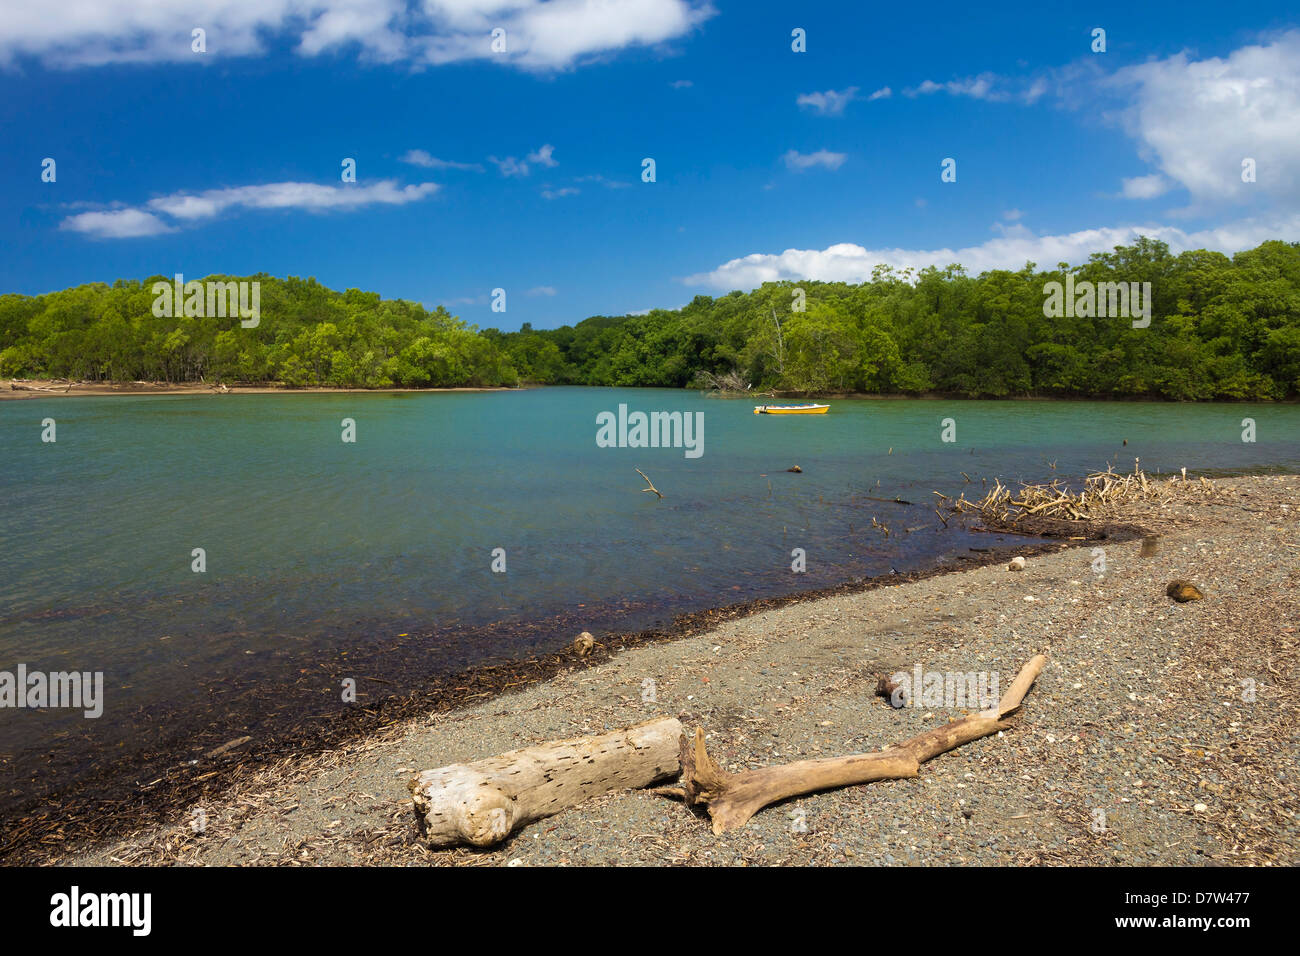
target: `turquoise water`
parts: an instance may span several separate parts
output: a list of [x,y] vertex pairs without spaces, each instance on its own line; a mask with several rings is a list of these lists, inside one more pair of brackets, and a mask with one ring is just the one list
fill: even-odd
[[[96,734],[155,704],[183,709],[212,680],[276,678],[326,650],[378,647],[398,633],[418,642],[432,669],[559,646],[573,639],[573,626],[643,628],[676,613],[920,567],[995,541],[939,528],[931,492],[971,491],[962,475],[1007,481],[1076,476],[1109,463],[1126,471],[1139,456],[1146,471],[1300,469],[1300,406],[1014,401],[836,400],[825,416],[754,416],[751,402],[678,391],[556,388],[519,392],[222,395],[33,399],[0,403],[0,668],[104,670],[109,694]],[[703,454],[693,459],[681,448],[601,448],[596,444],[597,414],[629,410],[703,412]],[[41,747],[62,723],[57,715],[0,711],[0,755]],[[665,498],[644,494],[636,468],[650,476]],[[807,573],[790,571],[794,547],[807,551]],[[43,418],[56,420],[57,442],[41,442]],[[345,417],[356,420],[356,443],[340,440]],[[508,638],[510,622],[533,622],[525,637]],[[1242,442],[1243,418],[1254,419],[1257,441]],[[191,570],[195,547],[206,551],[206,572]],[[954,419],[956,441],[941,441],[944,418]],[[505,549],[506,573],[491,570],[496,548]],[[873,516],[891,527],[889,538],[870,526]],[[913,506],[870,500],[899,496]]]

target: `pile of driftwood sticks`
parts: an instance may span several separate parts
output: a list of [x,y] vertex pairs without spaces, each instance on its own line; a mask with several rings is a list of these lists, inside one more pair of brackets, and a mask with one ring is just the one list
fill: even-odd
[[[966,500],[964,493],[955,499],[937,492],[933,493],[947,503],[953,513],[974,513],[986,520],[1003,526],[1012,525],[1020,519],[1033,516],[1080,521],[1096,518],[1105,507],[1120,501],[1160,497],[1172,490],[1161,481],[1150,480],[1140,467],[1140,461],[1135,460],[1134,472],[1130,474],[1119,474],[1110,469],[1088,475],[1080,489],[1074,490],[1058,480],[1050,483],[1022,483],[1015,490],[995,479],[995,486],[979,500]],[[1201,488],[1213,488],[1203,476],[1199,480]],[[1188,482],[1184,472],[1181,483]]]

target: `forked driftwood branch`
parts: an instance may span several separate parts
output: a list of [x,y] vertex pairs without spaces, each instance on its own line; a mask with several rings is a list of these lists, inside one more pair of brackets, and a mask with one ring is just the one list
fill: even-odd
[[704,805],[712,818],[713,832],[718,834],[741,827],[759,810],[778,801],[813,792],[881,780],[917,777],[921,764],[944,752],[1012,726],[1002,719],[1016,711],[1047,660],[1044,655],[1036,655],[1022,669],[997,706],[934,729],[879,752],[798,762],[732,774],[722,771],[706,751],[703,728],[697,728],[692,742],[683,734],[680,740],[681,786],[655,789],[656,794],[683,799],[689,806]]
[[640,490],[643,492],[654,493],[659,499],[663,499],[664,495],[657,489],[646,475],[638,469],[635,469],[640,476],[645,480],[648,486],[648,487]]

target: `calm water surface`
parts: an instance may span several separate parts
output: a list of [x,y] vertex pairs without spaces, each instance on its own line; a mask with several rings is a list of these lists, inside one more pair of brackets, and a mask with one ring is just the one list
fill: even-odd
[[[1146,471],[1300,469],[1300,406],[1182,405],[1152,403],[836,400],[827,416],[754,416],[751,401],[716,399],[684,391],[556,388],[521,392],[176,396],[36,399],[0,403],[0,669],[105,671],[108,703],[92,732],[79,720],[75,735],[124,735],[139,709],[161,704],[183,711],[210,682],[306,671],[313,656],[419,634],[431,669],[560,646],[573,638],[570,629],[536,629],[522,648],[494,636],[505,624],[556,618],[636,630],[679,612],[828,585],[861,576],[925,567],[995,539],[937,527],[931,491],[971,490],[961,475],[1008,481],[1077,476],[1110,463],[1125,471],[1139,456]],[[597,448],[595,416],[622,403],[632,410],[704,412],[703,456],[688,459],[681,449]],[[49,749],[70,727],[66,713],[0,710],[0,758]],[[807,551],[807,574],[791,573],[791,549]],[[666,498],[641,493],[638,468],[649,475]],[[57,421],[57,443],[41,442],[41,420]],[[356,443],[340,441],[344,418],[356,420]],[[1254,418],[1258,441],[1242,442],[1242,419]],[[955,419],[956,442],[941,442],[942,419]],[[507,573],[490,570],[495,548],[505,549]],[[206,573],[191,570],[195,547],[206,551]],[[450,629],[476,634],[475,643],[439,637]],[[888,538],[870,526],[873,515],[892,529]],[[899,496],[912,507],[871,500]]]

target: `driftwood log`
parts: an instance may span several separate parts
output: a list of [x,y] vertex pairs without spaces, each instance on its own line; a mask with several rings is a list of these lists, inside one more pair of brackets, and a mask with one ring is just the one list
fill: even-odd
[[654,792],[684,800],[689,805],[705,805],[712,819],[715,835],[743,826],[759,810],[778,801],[813,792],[849,786],[877,780],[917,777],[920,764],[959,746],[1012,726],[1002,719],[1017,710],[1047,659],[1037,654],[1022,669],[997,706],[947,724],[877,752],[798,762],[734,774],[722,772],[706,751],[703,729],[697,727],[693,741],[680,737],[681,786],[660,788]]
[[611,790],[644,787],[679,774],[679,741],[684,738],[682,724],[675,718],[661,718],[608,734],[549,742],[472,762],[423,771],[408,783],[422,833],[433,848],[468,843],[482,847],[496,844],[517,828]]

